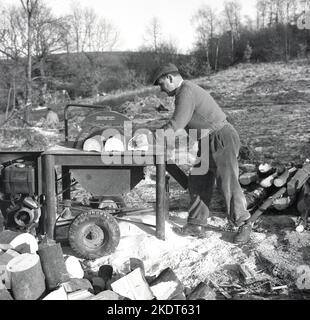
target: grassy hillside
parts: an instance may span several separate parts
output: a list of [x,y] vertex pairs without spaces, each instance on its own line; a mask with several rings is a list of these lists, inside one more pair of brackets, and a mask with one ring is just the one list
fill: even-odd
[[[249,148],[249,156],[256,161],[271,161],[276,163],[301,162],[310,157],[310,145],[309,113],[310,91],[308,84],[310,79],[310,66],[307,60],[301,60],[288,63],[241,64],[235,67],[204,78],[193,80],[210,92],[227,114],[239,132],[243,145]],[[120,91],[119,93],[103,97],[75,100],[76,103],[96,104],[108,106],[114,110],[125,113],[141,125],[152,123],[154,126],[163,124],[171,115],[173,111],[173,100],[160,93],[157,87],[150,86],[135,90]],[[86,113],[77,108],[76,111],[72,110],[72,121],[80,121]],[[45,115],[46,110],[33,112],[33,123],[36,124]],[[62,120],[63,109],[66,103],[50,106],[56,111]],[[155,110],[161,103],[170,110],[165,114],[160,114]],[[18,121],[7,124],[7,127],[18,126]]]

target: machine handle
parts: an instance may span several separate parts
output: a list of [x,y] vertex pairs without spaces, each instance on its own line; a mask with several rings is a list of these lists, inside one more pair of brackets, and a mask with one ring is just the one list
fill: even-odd
[[78,107],[94,109],[105,109],[110,107],[97,105],[78,104],[67,104],[64,110],[64,116],[65,134],[65,142],[68,142],[68,111],[70,107]]

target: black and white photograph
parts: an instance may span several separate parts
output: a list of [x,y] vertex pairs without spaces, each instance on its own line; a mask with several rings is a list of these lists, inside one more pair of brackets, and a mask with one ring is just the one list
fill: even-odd
[[196,318],[205,313],[209,303],[216,300],[297,301],[310,300],[310,43],[310,0],[156,0],[0,0],[0,300],[14,301],[57,300],[102,300],[101,315],[110,319],[179,316]]

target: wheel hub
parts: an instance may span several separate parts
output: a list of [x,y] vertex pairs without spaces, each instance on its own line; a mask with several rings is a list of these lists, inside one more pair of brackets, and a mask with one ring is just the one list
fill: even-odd
[[96,249],[101,246],[103,245],[105,236],[104,237],[104,232],[100,227],[96,225],[91,225],[93,226],[88,226],[83,233],[83,241],[85,245],[91,249]]

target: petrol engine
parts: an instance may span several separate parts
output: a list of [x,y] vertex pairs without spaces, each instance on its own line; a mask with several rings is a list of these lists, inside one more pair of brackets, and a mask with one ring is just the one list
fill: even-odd
[[[13,230],[19,230],[25,232],[35,233],[35,230],[38,225],[41,214],[41,211],[39,202],[39,198],[36,194],[36,170],[34,162],[21,160],[16,160],[16,161],[0,165],[1,178],[0,179],[0,207],[2,215],[3,227]],[[0,229],[1,227],[1,216],[0,218]]]

